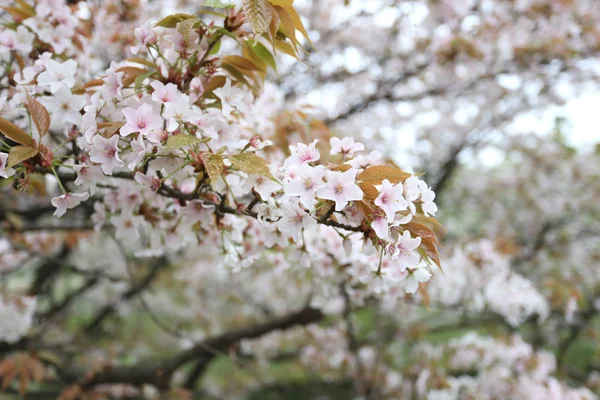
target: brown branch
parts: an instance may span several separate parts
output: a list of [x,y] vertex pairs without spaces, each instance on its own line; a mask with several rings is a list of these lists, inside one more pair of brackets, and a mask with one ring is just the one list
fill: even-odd
[[264,323],[230,331],[206,340],[193,347],[178,354],[171,358],[162,360],[146,360],[132,366],[115,367],[106,369],[90,376],[81,385],[87,388],[102,384],[125,383],[135,385],[151,384],[163,390],[169,387],[171,377],[177,369],[188,362],[195,361],[207,364],[220,352],[226,352],[229,347],[243,339],[252,339],[277,330],[283,330],[298,326],[306,325],[322,321],[323,315],[320,310],[308,307],[285,316],[273,319]]

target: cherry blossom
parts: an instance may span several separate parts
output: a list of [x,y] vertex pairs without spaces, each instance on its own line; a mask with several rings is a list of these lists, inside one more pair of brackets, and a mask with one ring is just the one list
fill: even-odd
[[38,75],[37,80],[37,84],[44,86],[49,86],[52,94],[56,93],[63,85],[71,89],[75,84],[75,75],[77,68],[77,62],[73,60],[68,60],[63,63],[59,63],[51,59],[46,62],[45,71]]
[[6,153],[0,152],[0,177],[4,178],[8,178],[15,174],[15,170],[12,168],[8,168],[6,167],[8,158],[8,154]]
[[260,195],[261,199],[266,200],[270,198],[273,193],[281,189],[281,185],[277,182],[269,178],[262,175],[251,175],[248,179],[244,185],[245,190],[253,189]]
[[315,227],[317,225],[317,221],[307,213],[299,207],[291,205],[283,208],[283,214],[277,223],[277,229],[285,235],[292,238],[294,242],[298,243],[301,237],[303,230],[308,230]]
[[428,282],[432,276],[430,272],[426,268],[422,266],[415,269],[409,269],[409,273],[407,277],[405,282],[406,284],[405,288],[405,292],[411,294],[416,292],[420,283]]
[[124,166],[124,162],[119,157],[119,150],[118,146],[119,138],[116,134],[110,138],[105,138],[97,134],[92,140],[93,144],[90,154],[90,159],[91,161],[99,164],[105,174],[112,175],[115,168],[120,168]]
[[345,172],[327,171],[326,174],[326,178],[327,182],[325,186],[320,188],[316,193],[319,198],[335,201],[335,210],[340,211],[345,208],[348,203],[352,201],[357,201],[363,199],[363,192],[355,183],[357,172],[356,170],[349,170]]
[[382,187],[379,196],[376,198],[374,203],[385,212],[388,222],[390,223],[394,222],[396,212],[407,209],[408,203],[403,196],[404,188],[402,184],[392,185],[389,180],[385,179],[382,182]]
[[79,124],[82,118],[80,112],[86,104],[85,96],[79,95],[75,95],[65,86],[61,86],[53,95],[42,99],[43,103],[53,115],[52,122],[52,127],[55,129],[59,129],[69,124]]
[[177,87],[174,83],[169,83],[166,85],[159,81],[155,81],[151,83],[151,87],[155,90],[152,94],[152,100],[163,104],[168,103],[174,101],[178,97],[177,92]]
[[348,136],[341,139],[336,137],[330,138],[331,149],[330,153],[333,155],[340,154],[346,157],[353,158],[355,152],[359,152],[364,151],[365,147],[362,143],[356,143],[353,137]]
[[163,120],[162,120],[161,116],[156,113],[151,105],[143,103],[136,109],[128,107],[122,111],[126,119],[126,124],[120,128],[120,136],[127,136],[135,132],[139,132],[142,136],[148,136],[153,131],[162,129]]
[[407,268],[413,268],[419,263],[421,258],[416,250],[421,243],[421,237],[412,238],[410,232],[406,229],[395,244],[390,244],[386,247],[386,251],[391,255],[391,258],[400,264],[401,270],[405,270]]
[[66,213],[67,209],[72,209],[78,206],[82,202],[89,198],[89,193],[66,193],[60,196],[52,198],[51,203],[56,209],[53,215],[57,217],[61,217]]
[[318,149],[316,149],[317,139],[315,139],[312,143],[308,145],[308,146],[302,143],[299,143],[295,146],[290,146],[291,156],[287,158],[284,165],[287,166],[298,166],[315,162],[320,159],[320,153]]
[[218,89],[213,92],[221,101],[221,107],[222,113],[225,118],[229,118],[232,112],[236,109],[242,111],[245,109],[245,105],[244,98],[246,94],[243,90],[237,87],[233,87],[230,80],[228,78],[224,86]]
[[312,167],[308,164],[304,164],[294,171],[295,175],[294,178],[284,185],[284,192],[290,196],[299,196],[301,204],[308,209],[313,209],[315,201],[315,192],[326,185],[322,180],[326,172],[325,167],[321,166]]

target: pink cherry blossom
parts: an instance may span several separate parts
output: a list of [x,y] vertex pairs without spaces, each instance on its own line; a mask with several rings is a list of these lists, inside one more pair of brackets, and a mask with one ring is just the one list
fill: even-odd
[[104,173],[108,175],[112,175],[114,169],[119,168],[124,166],[124,162],[118,157],[119,150],[118,146],[119,136],[115,135],[110,138],[105,138],[97,134],[93,139],[93,145],[90,154],[90,161],[100,164],[100,165]]
[[140,184],[146,187],[151,189],[152,191],[157,192],[160,188],[162,184],[161,180],[153,176],[150,176],[146,175],[141,172],[137,171],[134,176],[134,179]]
[[301,202],[307,209],[311,210],[314,208],[315,198],[315,192],[324,186],[323,178],[326,172],[325,167],[321,166],[312,167],[308,164],[304,164],[294,171],[295,175],[293,179],[284,185],[284,192],[289,196],[299,196]]
[[335,201],[335,210],[340,211],[351,201],[355,201],[362,200],[363,196],[363,192],[355,183],[357,171],[352,169],[345,172],[329,171],[326,172],[326,177],[327,181],[326,186],[319,189],[316,193],[319,198]]
[[292,238],[294,242],[298,243],[302,234],[302,231],[314,228],[317,224],[316,220],[298,206],[285,206],[283,209],[283,214],[277,223],[277,229],[285,235]]
[[415,251],[421,245],[421,237],[412,238],[410,233],[407,229],[395,244],[390,244],[386,247],[386,251],[392,256],[390,257],[399,264],[402,271],[408,268],[414,268],[419,263],[421,259],[420,255]]
[[162,129],[163,121],[160,115],[156,113],[151,105],[144,103],[136,109],[128,107],[123,110],[126,119],[126,123],[120,130],[120,136],[127,136],[134,132],[138,132],[142,135],[146,136],[154,130],[158,130]]
[[373,151],[366,155],[361,155],[356,157],[349,161],[349,163],[353,168],[358,169],[365,169],[371,166],[380,164],[382,160],[382,154],[377,151]]
[[308,146],[302,143],[299,143],[295,146],[290,146],[290,150],[292,155],[285,160],[284,166],[298,166],[318,161],[320,158],[320,153],[318,149],[316,149],[316,144],[318,143],[318,139],[315,139],[312,143],[308,145]]
[[169,83],[166,85],[159,81],[153,81],[150,86],[155,90],[152,94],[152,100],[162,104],[168,103],[176,100],[178,96],[177,90],[177,86],[173,83]]
[[353,137],[348,136],[341,139],[334,137],[330,138],[330,143],[331,147],[330,154],[334,155],[339,154],[343,155],[345,157],[352,158],[356,152],[364,151],[365,147],[362,143],[356,143]]
[[54,213],[54,216],[60,217],[64,215],[67,209],[72,209],[76,207],[83,201],[87,200],[89,197],[89,193],[67,193],[57,197],[51,198],[51,203],[56,209]]
[[396,211],[407,210],[408,203],[403,196],[404,186],[401,184],[392,185],[386,178],[382,183],[382,187],[379,195],[373,202],[385,212],[388,222],[390,223],[394,222]]

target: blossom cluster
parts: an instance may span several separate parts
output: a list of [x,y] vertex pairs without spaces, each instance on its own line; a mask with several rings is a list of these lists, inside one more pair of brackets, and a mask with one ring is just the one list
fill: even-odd
[[[50,2],[40,2],[17,28],[3,27],[6,51],[19,55],[20,71],[4,93],[3,116],[14,123],[18,134],[4,133],[22,147],[3,142],[0,171],[3,177],[16,179],[19,187],[26,188],[36,172],[42,171],[54,177],[55,189],[63,192],[50,200],[58,218],[89,200],[94,202],[91,218],[97,231],[107,228],[138,257],[149,258],[175,253],[195,244],[203,247],[235,271],[256,264],[270,250],[283,254],[286,264],[313,267],[319,277],[341,272],[356,286],[378,293],[400,285],[408,294],[416,292],[419,284],[432,276],[431,264],[438,264],[434,193],[417,175],[386,164],[378,151],[367,153],[364,145],[350,137],[315,139],[306,144],[289,137],[284,139],[289,146],[276,146],[277,128],[273,117],[282,107],[282,94],[267,83],[260,91],[228,66],[241,64],[242,57],[232,54],[237,44],[252,52],[264,44],[229,40],[240,28],[239,16],[232,10],[222,27],[196,19],[173,23],[167,18],[155,25],[145,24],[135,29],[134,58],[114,62],[86,83],[89,70],[78,58],[66,58],[73,49],[64,43],[76,43],[79,19],[72,8],[52,8]],[[57,26],[57,18],[66,20],[59,42],[51,30]],[[310,117],[298,110],[294,119],[310,125]],[[10,57],[3,66],[8,73],[16,62]],[[243,63],[260,66],[262,61],[253,57]],[[365,298],[369,291],[357,290],[357,296]],[[276,264],[281,256],[276,254],[269,256]]]

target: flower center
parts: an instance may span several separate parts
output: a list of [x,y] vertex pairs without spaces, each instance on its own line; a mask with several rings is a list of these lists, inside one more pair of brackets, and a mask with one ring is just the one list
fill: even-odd
[[308,177],[304,179],[304,185],[306,189],[311,189],[313,187],[314,183],[312,179],[313,178]]
[[340,184],[337,184],[334,189],[334,192],[337,194],[339,194],[343,192],[344,190],[344,186]]

